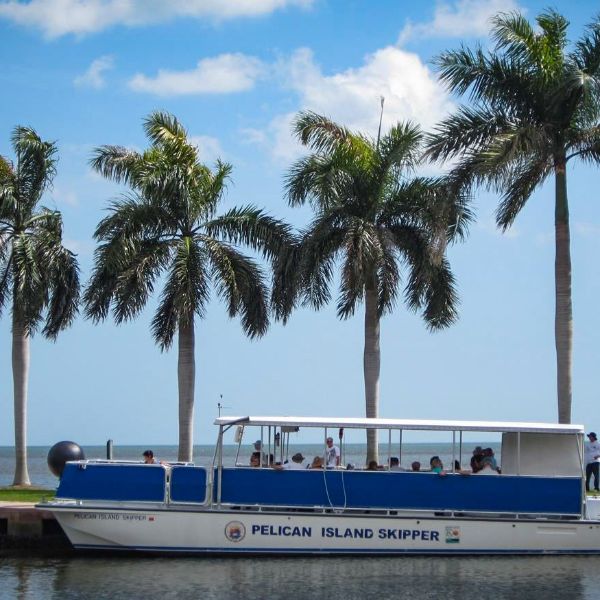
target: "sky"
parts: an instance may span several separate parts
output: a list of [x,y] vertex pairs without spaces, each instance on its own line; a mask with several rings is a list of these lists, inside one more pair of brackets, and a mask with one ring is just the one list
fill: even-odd
[[[290,123],[299,110],[312,110],[369,135],[376,136],[381,96],[385,97],[383,128],[411,119],[427,131],[460,104],[437,80],[431,61],[441,50],[479,43],[489,47],[489,18],[500,11],[519,10],[532,19],[548,5],[534,0],[442,0],[435,2],[341,0],[0,0],[1,107],[0,114],[0,154],[11,157],[10,135],[15,125],[33,126],[43,139],[57,141],[60,159],[53,187],[45,196],[44,204],[63,212],[65,245],[78,254],[84,283],[89,279],[95,246],[93,232],[112,199],[127,191],[92,172],[88,164],[94,147],[110,143],[140,150],[146,147],[142,119],[156,109],[170,111],[185,125],[203,160],[212,165],[217,157],[233,164],[232,179],[222,209],[252,203],[300,228],[310,220],[310,208],[288,208],[284,192],[285,173],[304,152],[291,135]],[[479,190],[472,201],[476,217],[466,242],[449,248],[449,258],[460,296],[460,320],[447,330],[430,334],[419,317],[400,304],[381,323],[380,416],[394,418],[553,421],[557,419],[554,337],[554,266],[553,185],[537,189],[508,233],[500,233],[493,218],[499,197]],[[213,422],[221,402],[223,415],[364,416],[362,309],[342,322],[335,315],[335,302],[319,312],[299,308],[285,326],[274,322],[266,336],[253,342],[244,337],[239,321],[228,319],[224,306],[215,297],[196,327],[195,443],[208,444],[217,439]],[[177,348],[162,354],[150,335],[154,299],[135,321],[116,327],[110,318],[97,326],[81,317],[53,343],[38,335],[32,340],[29,392],[28,442],[44,446],[66,438],[84,444],[175,444],[177,440]],[[598,258],[600,251],[599,171],[573,162],[569,172],[573,273],[574,333],[572,422],[599,429],[600,333]],[[10,313],[0,317],[0,447],[13,445]],[[575,40],[600,8],[596,0],[556,1],[552,6],[571,20],[570,37]]]

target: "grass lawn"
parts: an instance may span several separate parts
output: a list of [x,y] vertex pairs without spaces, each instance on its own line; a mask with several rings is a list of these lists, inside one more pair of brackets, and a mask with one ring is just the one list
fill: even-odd
[[4,487],[0,487],[0,502],[4,501],[13,502],[30,502],[35,503],[40,502],[42,498],[49,499],[53,498],[56,490],[51,490],[39,488],[26,488]]

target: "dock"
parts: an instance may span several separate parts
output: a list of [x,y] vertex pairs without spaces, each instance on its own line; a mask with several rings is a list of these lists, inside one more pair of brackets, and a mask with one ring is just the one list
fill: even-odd
[[53,515],[48,511],[35,509],[35,503],[19,502],[0,502],[0,556],[9,556],[13,554],[17,555],[24,552],[30,554],[55,555],[72,553],[72,548],[67,538]]

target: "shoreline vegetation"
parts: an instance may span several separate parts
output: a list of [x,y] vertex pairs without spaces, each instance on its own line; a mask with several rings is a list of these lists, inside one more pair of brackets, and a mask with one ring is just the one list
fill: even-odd
[[36,503],[54,498],[55,494],[55,490],[40,487],[22,486],[9,486],[5,487],[0,487],[0,502],[23,502]]

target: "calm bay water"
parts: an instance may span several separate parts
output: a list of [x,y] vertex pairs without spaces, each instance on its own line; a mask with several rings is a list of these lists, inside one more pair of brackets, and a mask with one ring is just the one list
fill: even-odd
[[70,559],[0,559],[0,599],[15,600],[92,600],[96,599],[127,600],[159,600],[298,599],[354,600],[398,598],[409,599],[511,600],[549,598],[553,600],[597,599],[600,586],[600,560],[593,557],[526,557],[438,558],[434,557],[368,558],[207,558],[97,558],[81,557]]

